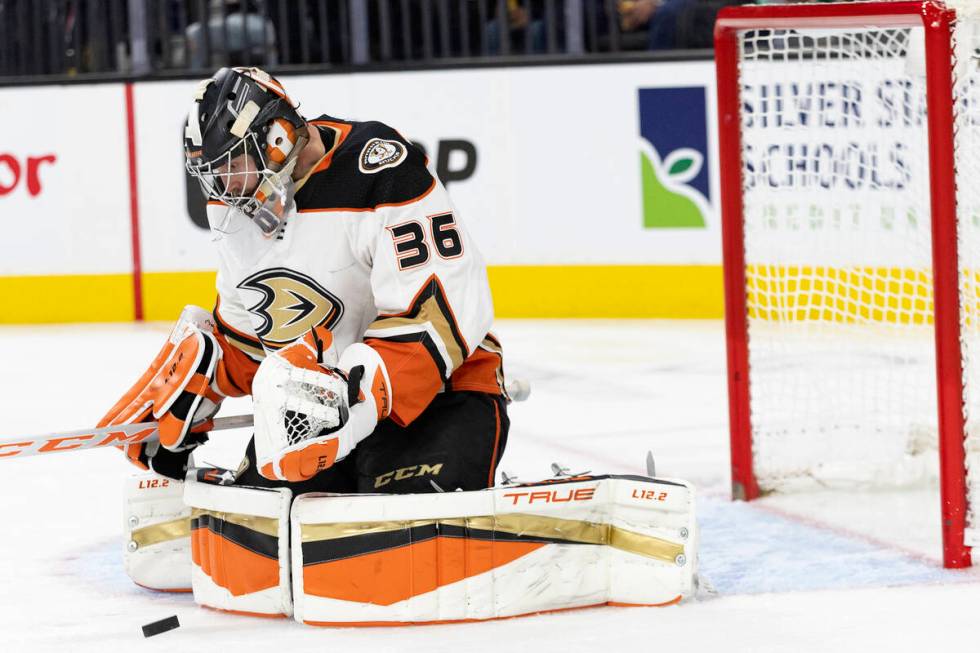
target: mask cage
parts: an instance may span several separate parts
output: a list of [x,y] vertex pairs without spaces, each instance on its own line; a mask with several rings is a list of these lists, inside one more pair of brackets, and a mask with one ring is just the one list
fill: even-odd
[[[281,225],[292,196],[293,185],[289,172],[292,166],[271,168],[264,149],[254,132],[247,135],[222,154],[210,160],[189,158],[185,165],[187,171],[197,179],[208,200],[217,201],[241,211],[254,221],[268,237],[276,233]],[[255,185],[248,193],[244,192],[250,175],[254,175]]]

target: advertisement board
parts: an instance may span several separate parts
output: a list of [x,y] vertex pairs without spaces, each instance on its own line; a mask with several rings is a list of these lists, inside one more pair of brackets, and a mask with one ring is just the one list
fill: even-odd
[[[108,85],[0,89],[0,114],[5,126],[0,142],[0,219],[3,235],[0,242],[0,321],[60,321],[63,308],[82,300],[76,298],[89,282],[86,313],[104,315],[107,320],[132,319],[132,245],[125,89],[123,84]],[[52,284],[49,279],[64,277],[64,284]]]
[[[488,261],[498,315],[593,317],[631,316],[716,317],[721,315],[720,237],[712,62],[677,62],[286,76],[280,79],[304,116],[383,121],[423,147]],[[211,304],[215,255],[203,217],[203,199],[182,168],[182,126],[195,80],[133,83],[131,107],[126,105],[123,85],[24,88],[0,92],[0,111],[31,126],[0,146],[0,213],[6,216],[33,208],[40,221],[27,224],[20,241],[4,241],[1,276],[137,274],[141,283],[133,302],[147,319],[172,319],[185,303]],[[47,186],[43,203],[30,195],[25,181],[3,195],[13,176],[3,157],[8,148],[27,170],[30,158],[54,152],[58,163],[34,163]],[[126,120],[132,120],[134,160],[131,169],[127,154]],[[23,311],[8,310],[3,321],[22,321]],[[138,248],[130,244],[130,221],[137,225]],[[128,189],[135,178],[136,203],[130,207]],[[77,111],[71,120],[64,120],[66,103]]]

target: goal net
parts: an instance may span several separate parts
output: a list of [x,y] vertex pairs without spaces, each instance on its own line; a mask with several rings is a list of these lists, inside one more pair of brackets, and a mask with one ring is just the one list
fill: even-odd
[[739,498],[820,488],[893,488],[938,484],[942,491],[944,555],[946,566],[967,566],[973,527],[980,522],[969,508],[980,489],[980,193],[980,107],[976,17],[969,2],[955,8],[934,2],[878,2],[742,7],[723,12],[716,28],[734,494]]

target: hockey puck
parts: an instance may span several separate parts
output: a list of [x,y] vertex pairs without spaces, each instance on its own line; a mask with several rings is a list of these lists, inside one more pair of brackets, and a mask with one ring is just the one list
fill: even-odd
[[180,627],[180,624],[176,615],[141,626],[144,637],[148,638]]

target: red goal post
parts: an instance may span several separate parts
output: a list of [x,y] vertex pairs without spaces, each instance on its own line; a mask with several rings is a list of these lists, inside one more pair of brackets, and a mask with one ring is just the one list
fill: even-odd
[[[851,382],[850,360],[856,360],[854,374],[867,374],[860,343],[873,347],[892,340],[915,351],[924,330],[932,331],[935,404],[944,565],[948,567],[969,567],[967,462],[965,456],[964,343],[961,347],[961,274],[965,274],[958,252],[956,160],[954,137],[954,10],[939,2],[866,2],[856,3],[741,6],[721,11],[715,29],[732,478],[734,498],[751,501],[803,468],[799,461],[762,483],[760,469],[767,438],[792,453],[793,418],[808,419],[793,402],[821,401],[839,385],[842,395],[813,410],[821,421],[835,408],[867,393],[868,414],[881,411],[867,379]],[[932,261],[930,270],[917,263],[920,252],[896,263],[902,243],[866,262],[859,255],[878,244],[875,237],[858,247],[854,265],[838,254],[860,236],[872,235],[891,219],[907,230],[905,244],[919,222],[928,223],[921,250]],[[848,445],[869,432],[884,438],[885,426],[848,424],[843,420],[802,426],[801,446],[846,432],[840,441]],[[921,138],[926,151],[916,152],[916,99],[908,99],[920,86],[915,74],[895,82],[914,62],[920,32],[924,50],[924,100],[927,107]],[[821,120],[799,109],[782,116],[769,105],[806,107],[855,104],[851,110]],[[792,81],[791,64],[800,70],[825,63],[840,82]],[[885,160],[901,180],[885,189],[880,170],[847,180],[848,171],[882,165]],[[915,367],[926,355],[885,352],[900,367]],[[827,379],[807,379],[806,374],[829,359],[837,360]],[[757,385],[780,395],[771,409],[753,389]],[[825,248],[835,263],[821,264],[818,251],[835,236],[842,242]],[[782,391],[798,382],[784,371],[792,366],[801,376],[799,394]],[[793,199],[780,184],[786,179],[800,185],[795,195],[809,200]],[[889,115],[874,122],[860,102]],[[891,371],[867,377],[903,384]],[[912,280],[931,277],[931,297]],[[919,315],[907,307],[931,304],[932,312]],[[788,82],[766,82],[767,67]],[[905,104],[900,110],[890,94],[896,87]],[[862,141],[861,126],[881,142]],[[832,89],[836,96],[828,101],[816,89]],[[912,187],[920,182],[924,199],[920,203]],[[877,216],[872,227],[859,223],[869,215]],[[887,124],[902,113],[907,125]],[[912,403],[927,391],[908,391]],[[814,234],[798,234],[808,220]],[[762,82],[744,81],[751,70]],[[830,342],[851,339],[842,350]],[[879,35],[905,43],[896,47]],[[883,387],[882,394],[907,391]],[[770,146],[746,145],[745,138]],[[836,454],[835,444],[820,455]],[[840,124],[855,123],[850,134]],[[812,477],[827,470],[801,472]],[[851,415],[862,411],[847,403]],[[766,431],[765,419],[777,424]],[[873,455],[874,447],[856,457]],[[804,352],[815,340],[820,346]]]

